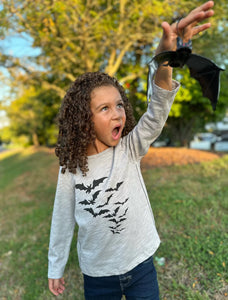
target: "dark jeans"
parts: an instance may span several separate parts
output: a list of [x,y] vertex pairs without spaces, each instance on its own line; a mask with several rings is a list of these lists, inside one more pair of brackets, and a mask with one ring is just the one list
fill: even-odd
[[159,300],[159,292],[157,278],[157,274],[153,262],[153,258],[151,257],[140,264],[130,271],[122,275],[109,276],[101,277],[93,277],[84,275],[84,280],[85,300],[120,300],[124,294],[127,300]]

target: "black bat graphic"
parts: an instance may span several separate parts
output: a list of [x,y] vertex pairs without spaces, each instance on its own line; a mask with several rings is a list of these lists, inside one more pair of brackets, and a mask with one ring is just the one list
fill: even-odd
[[121,205],[125,204],[128,200],[130,198],[128,198],[122,202],[118,201],[120,202],[113,203],[116,205],[120,204]]
[[120,216],[119,217],[119,218],[123,218],[126,214],[128,210],[128,208],[126,208],[125,212]]
[[109,201],[113,195],[112,193],[107,199],[107,201],[102,205],[97,206],[97,208],[101,208],[107,205],[108,205]]
[[76,183],[75,188],[80,190],[84,190],[87,192],[85,193],[90,193],[95,187],[99,186],[100,183],[104,183],[102,182],[108,177],[105,177],[101,178],[97,180],[93,180],[93,183],[87,186],[86,186],[83,184],[77,184]]
[[118,191],[119,187],[123,184],[123,180],[122,182],[117,183],[115,188],[110,188],[105,191],[106,192],[114,191]]
[[114,211],[114,213],[109,213],[109,214],[104,216],[104,218],[110,218],[111,216],[111,218],[116,216],[120,208],[121,207],[117,207]]
[[83,210],[87,211],[93,215],[93,217],[97,217],[98,216],[106,213],[110,211],[106,209],[103,210],[100,210],[98,213],[94,212],[95,211],[91,208],[86,208]]
[[110,219],[107,221],[113,222],[117,224],[119,224],[121,222],[126,220],[126,218],[124,218],[117,220],[113,218],[114,219]]
[[111,230],[112,233],[115,234],[120,234],[121,231],[125,229],[126,228],[123,228],[117,231],[115,230]]
[[113,230],[117,230],[118,228],[119,227],[123,224],[119,224],[115,226],[116,227],[110,226],[108,227]]
[[[157,67],[161,65],[175,67],[181,67],[181,68],[185,65],[187,65],[190,71],[190,76],[194,78],[198,81],[200,85],[202,90],[203,96],[208,98],[210,100],[213,110],[215,110],[219,95],[220,83],[220,71],[225,71],[214,63],[210,60],[206,58],[192,53],[191,49],[179,38],[177,46],[180,47],[175,51],[169,51],[163,52],[157,55],[150,61],[149,66],[148,82],[147,97],[148,101],[150,98],[152,93],[152,89],[150,81],[153,76],[153,72],[155,72]],[[166,62],[166,64],[163,63]]]
[[93,205],[96,201],[98,194],[102,191],[100,190],[99,190],[93,194],[92,197],[94,199],[90,200],[86,200],[86,199],[82,201],[78,202],[83,205],[88,205],[92,204]]

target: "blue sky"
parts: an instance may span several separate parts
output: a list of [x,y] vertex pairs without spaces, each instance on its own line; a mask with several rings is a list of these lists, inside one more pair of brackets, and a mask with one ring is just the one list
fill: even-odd
[[[7,37],[3,40],[0,39],[0,50],[2,53],[11,55],[15,57],[32,56],[36,56],[40,54],[40,50],[39,48],[33,49],[32,46],[33,41],[31,37],[30,36],[26,34],[22,34],[21,36],[15,35],[11,35]],[[13,96],[11,95],[10,94],[10,87],[5,84],[0,84],[0,101],[1,101],[5,99],[9,99]],[[0,128],[7,125],[8,123],[5,112],[0,110]],[[3,67],[0,67],[0,72],[4,74],[3,75],[4,77],[9,78],[9,74],[7,70]]]
[[[25,33],[20,36],[18,35],[11,35],[7,37],[3,40],[0,40],[0,50],[2,53],[11,55],[15,57],[32,56],[36,56],[40,54],[40,50],[39,48],[33,49],[32,46],[33,41],[31,37]],[[4,99],[6,95],[8,95],[9,91],[9,87],[8,86],[0,85],[0,100]],[[3,72],[4,76],[8,77],[8,73],[5,68],[1,67],[1,72]]]

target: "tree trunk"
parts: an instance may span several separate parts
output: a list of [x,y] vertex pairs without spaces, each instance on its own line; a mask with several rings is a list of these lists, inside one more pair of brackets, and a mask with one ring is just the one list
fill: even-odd
[[35,132],[33,132],[32,137],[33,144],[35,147],[39,147],[40,145],[37,133]]

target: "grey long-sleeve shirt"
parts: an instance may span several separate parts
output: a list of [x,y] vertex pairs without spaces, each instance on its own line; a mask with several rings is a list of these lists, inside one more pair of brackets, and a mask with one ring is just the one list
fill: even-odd
[[119,275],[127,272],[154,254],[160,244],[160,240],[156,229],[153,214],[140,168],[140,160],[147,152],[151,144],[159,135],[165,123],[175,96],[179,86],[177,82],[173,81],[173,91],[164,90],[153,84],[153,96],[146,113],[142,117],[136,127],[126,136],[122,138],[116,147],[111,147],[100,153],[88,157],[88,164],[89,170],[85,178],[78,169],[76,175],[67,171],[63,175],[60,168],[55,199],[52,219],[49,250],[49,264],[48,277],[53,279],[62,277],[68,259],[70,247],[76,222],[78,226],[77,248],[80,267],[83,273],[90,276],[104,276]]

